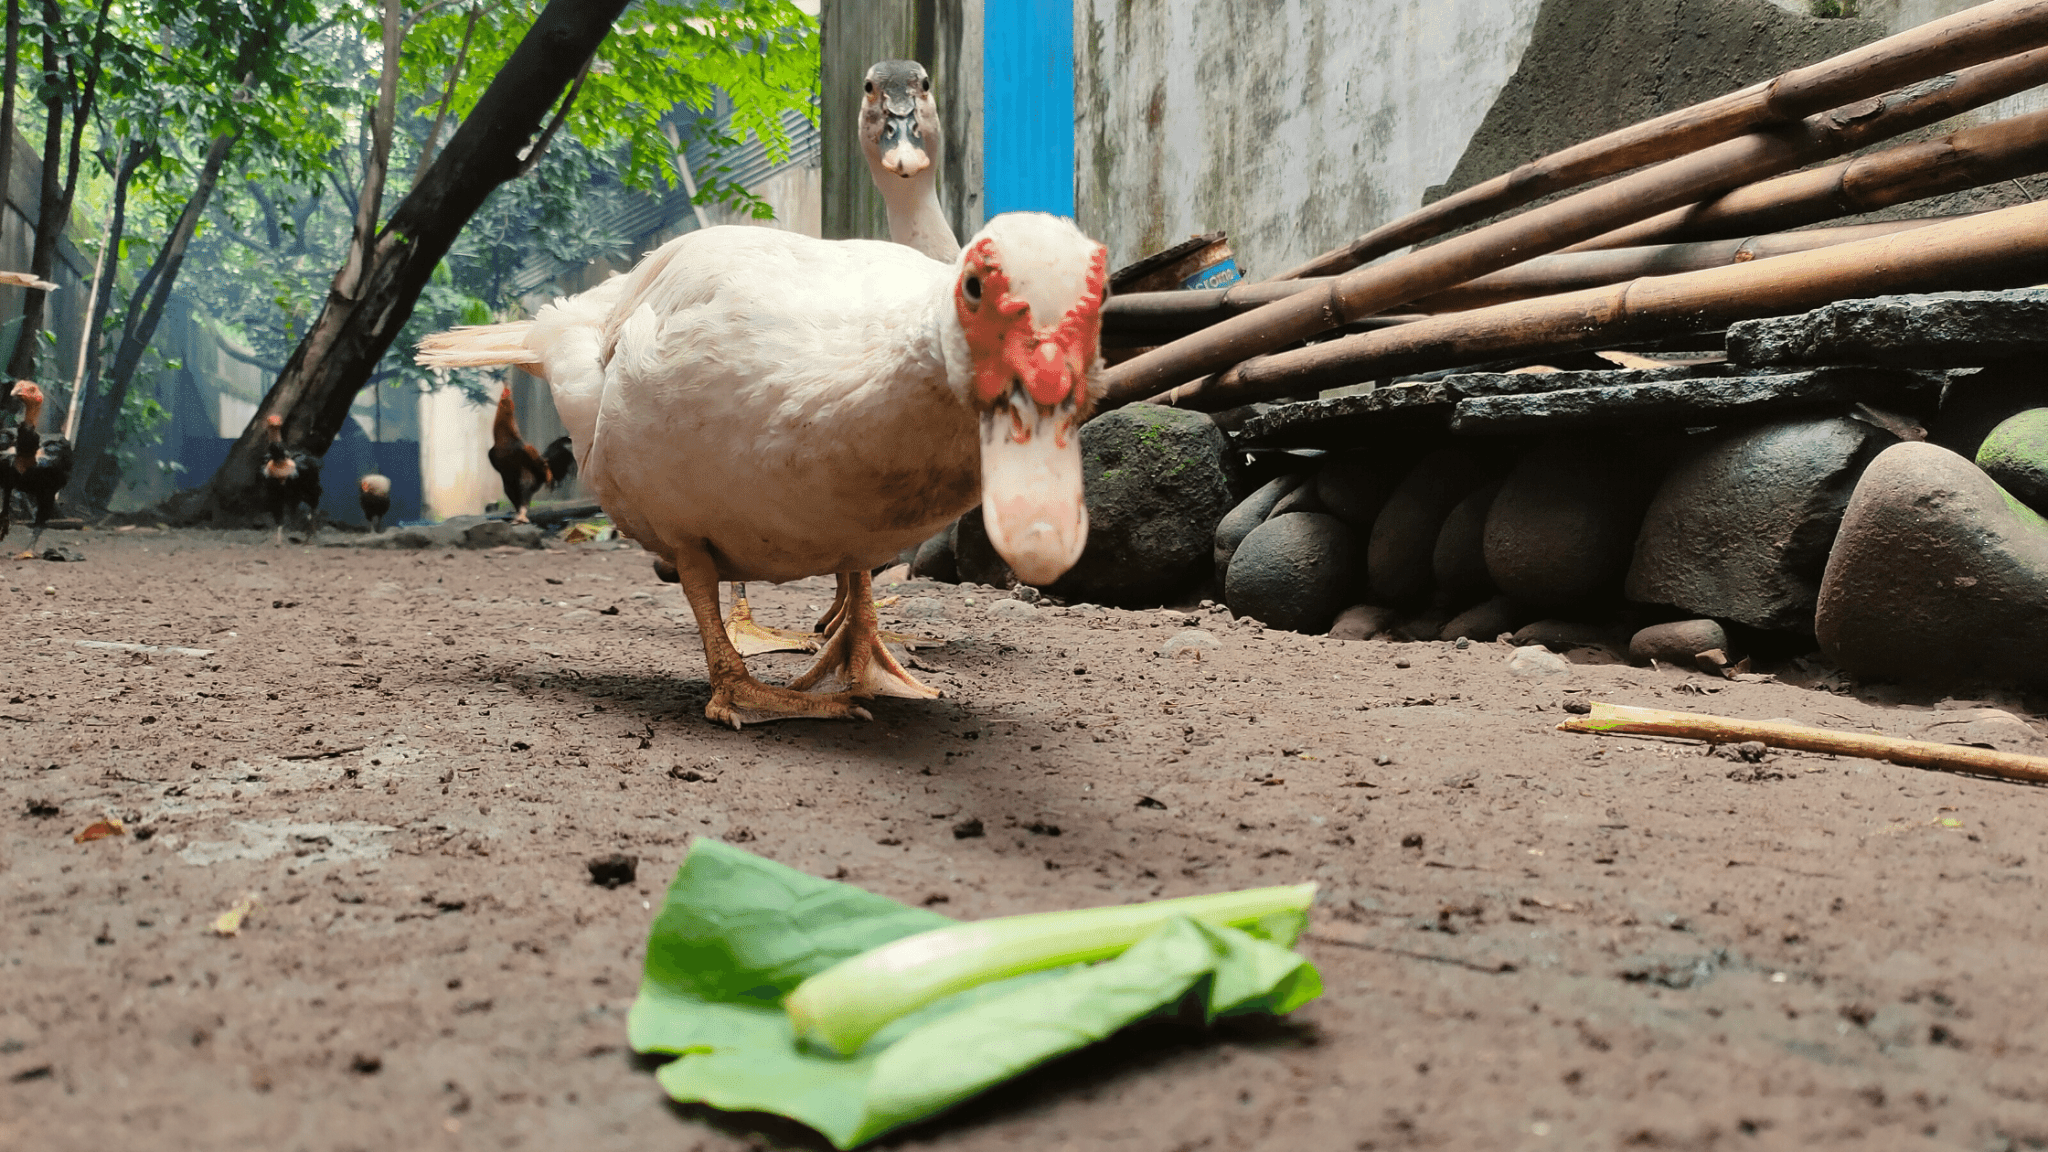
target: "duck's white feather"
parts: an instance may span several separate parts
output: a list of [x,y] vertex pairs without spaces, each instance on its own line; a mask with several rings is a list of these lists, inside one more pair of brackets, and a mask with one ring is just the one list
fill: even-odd
[[[583,475],[623,531],[658,553],[689,541],[706,541],[726,578],[776,581],[874,566],[973,506],[980,497],[976,421],[948,372],[949,343],[941,309],[951,307],[953,269],[898,245],[875,242],[826,242],[768,229],[732,227],[688,233],[647,257],[621,284],[604,324],[609,353]],[[586,379],[591,366],[554,351],[592,348],[587,332],[556,337],[548,352],[550,380]],[[557,407],[569,414],[557,383]]]

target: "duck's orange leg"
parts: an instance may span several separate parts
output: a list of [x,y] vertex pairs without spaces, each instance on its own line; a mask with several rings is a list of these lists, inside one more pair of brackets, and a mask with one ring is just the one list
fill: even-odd
[[[840,573],[834,599],[826,612],[814,625],[814,632],[829,636],[842,622],[848,600],[850,581],[848,573]],[[937,645],[943,642],[931,637],[886,631],[878,633],[886,644],[898,644],[909,650]],[[889,607],[901,598],[893,595],[883,599],[870,601],[876,609]],[[815,642],[809,650],[818,650]],[[870,595],[872,591],[871,575],[869,581]]]
[[745,724],[787,719],[872,719],[871,714],[854,703],[849,693],[815,694],[763,684],[748,674],[741,654],[730,641],[720,619],[718,592],[719,580],[714,562],[700,544],[677,549],[670,558],[696,619],[703,643],[713,695],[704,712],[709,720],[739,729]]
[[911,698],[936,698],[940,693],[916,680],[888,651],[879,630],[872,597],[871,578],[865,569],[839,574],[846,593],[839,621],[821,651],[817,664],[790,684],[791,689],[808,690],[823,685],[861,698],[884,695]]

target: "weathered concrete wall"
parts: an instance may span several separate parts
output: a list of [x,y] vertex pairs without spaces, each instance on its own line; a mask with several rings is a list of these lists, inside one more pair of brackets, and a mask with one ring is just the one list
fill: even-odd
[[1879,22],[1859,19],[1818,19],[1790,12],[1765,0],[1544,0],[1518,67],[1505,85],[1443,184],[1430,190],[1423,201],[1463,188],[1571,144],[1717,96],[1796,67],[1835,55],[1888,34]]
[[1538,0],[1292,0],[1256,5],[1221,0],[1075,0],[1077,210],[1082,227],[1107,242],[1115,265],[1209,228],[1229,230],[1239,263],[1255,276],[1277,272],[1419,205],[1424,189],[1445,179],[1518,62],[1537,13]]
[[[1076,0],[1077,200],[1082,226],[1110,244],[1113,262],[1127,261],[1201,230],[1228,229],[1241,264],[1255,276],[1277,272],[1439,197],[1552,151],[1971,7],[1969,0],[1863,0],[1854,19],[1818,19],[1804,0],[1292,0],[1254,6],[1216,0]],[[1930,215],[2001,206],[2048,194],[2045,178],[1946,197],[1872,216]],[[1916,135],[1938,135],[1963,125],[2048,108],[2048,92],[2035,89]]]

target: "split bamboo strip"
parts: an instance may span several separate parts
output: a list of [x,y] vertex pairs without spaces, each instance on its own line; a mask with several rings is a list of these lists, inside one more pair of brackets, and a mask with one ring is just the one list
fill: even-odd
[[1909,219],[1730,239],[1567,253],[1554,253],[1471,281],[1404,306],[1427,314],[1462,311],[1546,295],[1608,285],[1645,276],[1670,275],[1767,259],[1879,237],[1967,218],[1966,216]]
[[1800,312],[1842,299],[1899,292],[2017,287],[2048,279],[2048,202],[2015,206],[1899,233],[1802,253],[1670,276],[1641,278],[1627,283],[1461,312],[1244,361],[1226,372],[1152,397],[1152,402],[1212,410],[1315,391],[1396,373],[1445,368],[1516,355],[1604,347],[1682,332],[1711,330],[1736,320]]
[[1715,744],[1733,744],[1756,741],[1773,747],[1873,759],[1932,770],[1970,773],[2027,783],[2048,784],[2048,758],[1980,748],[1841,731],[1780,722],[1758,721],[1594,702],[1590,714],[1569,718],[1558,726],[1563,731],[1603,734],[1653,735],[1699,740]]
[[1761,231],[1778,231],[2048,171],[2048,110],[1959,131],[1941,139],[1907,144],[1828,167],[1786,175],[1734,190],[1712,201],[1673,210],[1608,233],[1564,250],[1580,252],[1680,241],[1717,239]]
[[1543,196],[1719,143],[1770,124],[1795,120],[1934,75],[2048,44],[2048,4],[2041,0],[1984,3],[1874,43],[1717,98],[1586,141],[1449,196],[1372,231],[1335,250],[1274,277],[1281,280],[1340,273],[1406,247],[1526,204]]
[[[1430,313],[1457,311],[1615,283],[1648,275],[1666,275],[1764,259],[1904,231],[1963,217],[1911,219],[1727,240],[1543,256],[1414,302],[1416,311]],[[1163,343],[1272,302],[1327,283],[1325,278],[1237,285],[1224,289],[1137,293],[1109,298],[1102,311],[1104,348]],[[1384,314],[1356,322],[1378,328],[1397,317]],[[1405,312],[1397,318],[1406,323],[1423,317]]]
[[1634,221],[1920,127],[2048,81],[2048,48],[1981,65],[1879,100],[1819,114],[1798,123],[1747,135],[1615,180],[1384,263],[1355,270],[1329,281],[1327,289],[1303,293],[1229,320],[1110,368],[1102,377],[1106,397],[1098,410],[1107,410],[1367,316],[1592,237]]

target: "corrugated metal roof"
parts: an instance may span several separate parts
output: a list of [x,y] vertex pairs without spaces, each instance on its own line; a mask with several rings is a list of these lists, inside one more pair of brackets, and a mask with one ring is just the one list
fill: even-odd
[[[819,127],[798,112],[785,110],[780,117],[791,146],[787,157],[780,163],[773,162],[761,141],[751,135],[737,150],[715,159],[728,170],[724,179],[750,188],[785,168],[818,164],[822,152]],[[679,187],[654,195],[628,191],[622,203],[593,220],[596,231],[638,239],[660,230],[678,234],[696,229],[689,195]],[[522,297],[540,290],[551,281],[583,265],[536,252],[511,278],[512,295]],[[714,158],[712,145],[701,135],[685,148],[685,159],[693,174],[704,172]],[[729,129],[730,111],[722,95],[714,118],[721,131]]]

